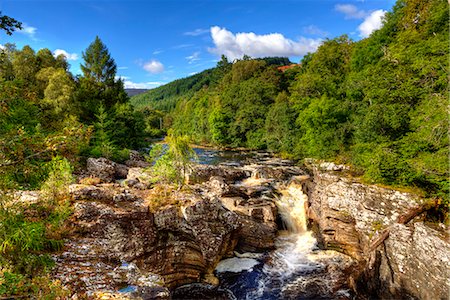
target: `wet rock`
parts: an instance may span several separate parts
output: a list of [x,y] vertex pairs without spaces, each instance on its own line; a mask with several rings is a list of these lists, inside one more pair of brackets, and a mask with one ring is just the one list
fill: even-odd
[[194,283],[196,284],[191,284],[182,286],[175,289],[172,294],[172,299],[206,299],[227,300],[232,300],[236,299],[233,294],[229,291],[225,289],[218,288],[217,286],[198,283]]
[[225,207],[230,210],[251,217],[257,221],[264,223],[269,223],[272,225],[276,221],[277,213],[277,208],[275,203],[270,199],[246,199],[238,197],[224,197],[219,199]]
[[305,174],[305,171],[297,167],[287,166],[280,165],[275,159],[274,161],[270,161],[265,164],[261,165],[251,165],[245,166],[244,170],[245,169],[251,172],[251,177],[255,179],[270,179],[278,182],[283,181],[289,180],[293,176]]
[[236,249],[241,252],[260,252],[268,250],[274,249],[275,245],[275,240],[277,233],[277,226],[273,223],[262,223],[252,219],[244,216],[240,216],[239,221],[241,225],[241,229],[239,233],[239,241],[237,245]]
[[139,287],[135,293],[133,293],[133,296],[135,296],[139,299],[146,300],[169,300],[171,299],[171,295],[169,290],[168,288],[159,286],[161,287]]
[[248,172],[241,169],[223,166],[200,165],[196,165],[193,169],[190,175],[188,176],[187,181],[190,184],[196,184],[205,182],[210,180],[213,176],[221,177],[227,182],[231,183],[242,179],[249,176]]

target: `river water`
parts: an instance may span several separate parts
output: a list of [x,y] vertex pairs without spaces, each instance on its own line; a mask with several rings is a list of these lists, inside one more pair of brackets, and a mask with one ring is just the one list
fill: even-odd
[[[308,229],[306,209],[308,198],[303,192],[301,186],[293,182],[275,183],[278,196],[274,200],[277,206],[281,223],[275,243],[275,250],[265,253],[235,253],[236,257],[225,259],[219,263],[215,272],[220,281],[220,287],[231,291],[235,298],[248,300],[263,299],[353,299],[354,297],[346,282],[346,271],[353,263],[350,258],[334,251],[327,251],[319,249],[317,241],[312,232]],[[280,165],[290,166],[291,162],[280,160],[274,160],[268,153],[222,151],[203,149],[195,149],[201,164],[220,164],[244,167],[253,166],[270,161]],[[241,186],[254,186],[273,179],[265,178],[255,172],[251,177],[237,184]]]

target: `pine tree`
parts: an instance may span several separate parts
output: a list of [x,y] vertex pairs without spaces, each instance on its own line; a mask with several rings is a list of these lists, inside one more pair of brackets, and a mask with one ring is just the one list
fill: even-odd
[[107,87],[112,87],[115,83],[115,78],[117,67],[114,60],[111,56],[106,46],[97,35],[95,39],[89,46],[82,54],[85,64],[81,64],[81,69],[85,78],[89,80],[92,80],[101,85],[105,85]]
[[117,67],[106,46],[97,35],[96,38],[82,54],[85,63],[80,65],[83,74],[78,81],[78,88],[75,97],[78,107],[80,119],[84,122],[91,123],[95,120],[95,115],[100,105],[103,105],[106,111],[110,111],[116,103],[127,103],[128,97],[124,89],[123,82],[115,79]]

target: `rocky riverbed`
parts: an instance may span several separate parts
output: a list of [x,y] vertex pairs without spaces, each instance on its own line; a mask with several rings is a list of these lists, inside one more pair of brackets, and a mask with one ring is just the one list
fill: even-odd
[[[289,161],[273,158],[266,154],[228,155],[226,159],[218,159],[220,152],[210,150],[202,152],[209,164],[197,164],[183,189],[152,185],[145,170],[148,166],[136,152],[123,166],[104,159],[89,159],[86,172],[80,176],[80,182],[69,187],[75,204],[72,222],[73,232],[66,243],[63,251],[54,255],[56,266],[53,275],[75,292],[72,298],[136,299],[364,299],[371,295],[377,297],[401,296],[405,298],[440,299],[447,295],[448,280],[444,275],[449,265],[448,241],[445,236],[445,228],[432,229],[419,218],[405,225],[395,224],[398,215],[420,203],[420,199],[411,195],[355,182],[342,175],[346,168],[330,165],[312,165],[307,168],[296,167]],[[370,251],[370,243],[385,226],[394,226],[395,230],[387,240],[374,251]],[[425,291],[426,279],[435,281],[433,291]],[[411,273],[422,274],[410,279]]]

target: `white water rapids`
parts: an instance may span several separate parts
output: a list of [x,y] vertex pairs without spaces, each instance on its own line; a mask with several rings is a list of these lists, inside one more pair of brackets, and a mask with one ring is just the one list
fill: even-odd
[[[231,271],[239,265],[241,272],[247,264],[248,281],[255,281],[242,291],[235,292],[238,299],[254,300],[261,299],[352,299],[346,290],[335,290],[335,283],[342,274],[337,266],[345,263],[345,258],[339,252],[319,250],[312,232],[307,229],[307,209],[308,197],[303,193],[301,185],[293,182],[277,191],[281,194],[275,201],[285,229],[280,231],[275,243],[275,250],[270,252],[262,267],[257,268],[258,260],[246,258],[244,262],[242,258],[237,257],[225,260],[219,266],[220,272]],[[266,183],[267,179],[253,176],[240,183],[245,186],[256,186]],[[245,276],[238,280],[247,280]]]

